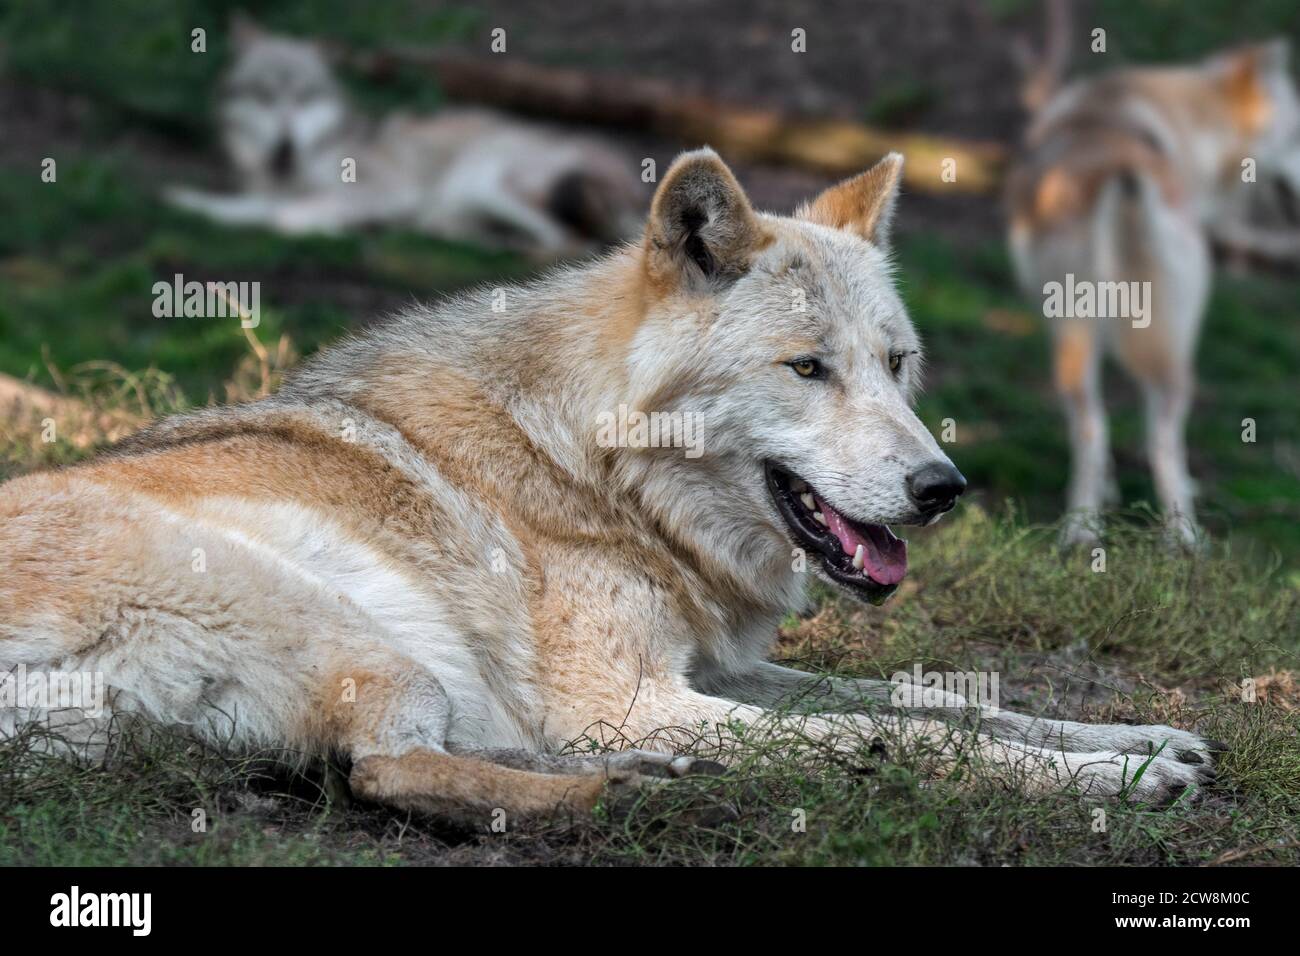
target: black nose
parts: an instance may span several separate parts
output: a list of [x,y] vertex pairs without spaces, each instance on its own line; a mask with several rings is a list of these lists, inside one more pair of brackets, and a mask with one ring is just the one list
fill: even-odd
[[951,509],[955,503],[956,498],[963,492],[967,485],[966,478],[949,462],[933,462],[922,467],[908,477],[908,489],[913,500],[922,511],[933,514]]

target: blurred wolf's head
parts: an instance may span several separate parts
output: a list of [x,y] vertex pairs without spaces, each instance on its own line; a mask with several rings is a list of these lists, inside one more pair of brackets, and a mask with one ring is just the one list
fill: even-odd
[[1237,174],[1242,156],[1256,160],[1261,174],[1280,177],[1292,187],[1300,187],[1300,100],[1290,70],[1290,44],[1284,38],[1217,53],[1206,61],[1204,69],[1223,92],[1228,112],[1241,139],[1233,144],[1228,167]]
[[322,50],[314,43],[271,34],[243,16],[232,20],[232,35],[235,57],[222,81],[219,110],[223,145],[243,178],[270,185],[291,185],[306,159],[340,130],[347,117],[347,102]]

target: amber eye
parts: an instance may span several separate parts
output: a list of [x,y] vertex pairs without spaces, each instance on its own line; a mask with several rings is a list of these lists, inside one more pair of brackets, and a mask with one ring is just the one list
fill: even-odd
[[902,359],[903,357],[902,353],[891,353],[889,356],[889,368],[892,373],[897,374],[901,367]]
[[808,358],[806,359],[799,359],[788,363],[795,371],[800,376],[806,378],[819,378],[822,374],[822,365],[815,359]]

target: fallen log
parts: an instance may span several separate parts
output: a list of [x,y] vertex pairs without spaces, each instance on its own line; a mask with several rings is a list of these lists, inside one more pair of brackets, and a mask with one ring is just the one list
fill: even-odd
[[[905,183],[919,191],[981,193],[996,188],[1007,156],[1002,145],[915,133],[883,130],[845,119],[795,117],[773,109],[735,104],[677,90],[669,82],[647,78],[614,76],[567,68],[544,66],[515,59],[474,57],[425,48],[396,48],[374,51],[356,51],[335,47],[335,56],[363,74],[381,80],[403,66],[427,70],[451,99],[489,105],[554,120],[637,129],[694,144],[709,144],[729,158],[796,166],[836,176],[859,172],[893,149],[907,157]],[[943,176],[945,159],[956,174],[949,182]]]

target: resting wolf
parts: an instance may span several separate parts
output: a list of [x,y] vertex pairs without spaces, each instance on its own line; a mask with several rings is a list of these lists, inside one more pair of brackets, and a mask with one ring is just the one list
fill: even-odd
[[243,16],[231,24],[235,58],[223,78],[219,110],[222,141],[239,181],[240,193],[225,195],[172,187],[166,196],[177,205],[229,225],[259,225],[287,234],[346,232],[373,225],[400,225],[445,238],[519,251],[541,260],[583,255],[636,234],[642,224],[644,193],[632,160],[607,143],[529,124],[484,110],[448,108],[433,115],[394,114],[374,123],[353,110],[318,43],[267,33]]
[[[909,406],[919,376],[920,344],[892,282],[885,244],[903,159],[896,155],[824,193],[789,218],[757,213],[717,154],[705,149],[680,156],[659,184],[642,243],[522,287],[470,294],[367,331],[307,362],[274,398],[167,419],[86,465],[15,479],[0,490],[0,665],[104,673],[114,712],[133,711],[234,747],[271,745],[350,758],[353,791],[375,801],[441,815],[590,810],[608,789],[709,768],[691,742],[721,747],[749,726],[790,732],[829,748],[856,748],[877,737],[917,747],[936,775],[974,759],[1037,793],[1069,788],[1163,801],[1212,776],[1212,745],[1192,734],[1161,726],[1093,726],[984,710],[953,696],[932,707],[889,708],[890,683],[823,678],[764,662],[782,614],[803,604],[813,574],[860,599],[883,601],[906,573],[907,547],[887,525],[931,523],[952,506],[966,483]],[[695,450],[609,430],[610,420],[649,411],[691,417],[699,429]],[[608,728],[642,749],[585,757],[558,756],[565,744]],[[107,717],[60,724],[68,746],[93,747]],[[47,714],[9,711],[7,729]],[[793,697],[819,711],[805,714],[780,705]],[[1140,755],[1161,751],[1134,784]]]

